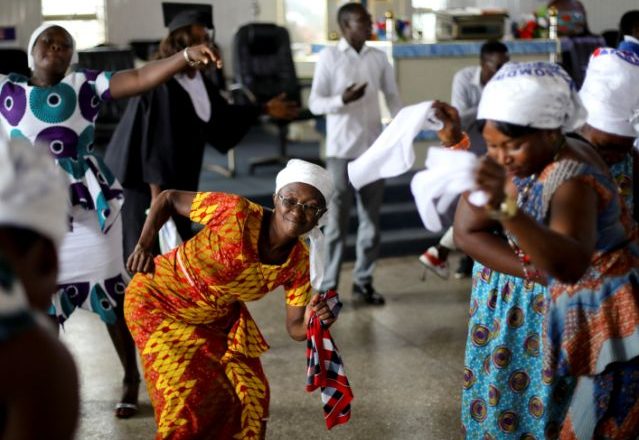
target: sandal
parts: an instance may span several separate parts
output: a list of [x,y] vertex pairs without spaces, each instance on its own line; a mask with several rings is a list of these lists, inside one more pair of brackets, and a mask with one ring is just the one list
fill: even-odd
[[[127,419],[132,417],[137,414],[139,409],[137,404],[138,390],[140,381],[139,379],[128,382],[124,382],[123,385],[125,388],[125,392],[122,401],[115,405],[115,417],[122,419]],[[123,400],[132,400],[128,394],[135,394],[134,400],[136,403],[127,402]]]
[[132,417],[138,413],[138,408],[137,404],[119,402],[115,406],[115,417],[122,419],[127,419]]

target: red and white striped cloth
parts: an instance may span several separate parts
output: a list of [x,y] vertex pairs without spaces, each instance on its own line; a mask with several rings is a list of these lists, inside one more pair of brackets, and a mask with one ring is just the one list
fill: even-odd
[[[351,415],[351,402],[354,397],[344,370],[343,362],[329,331],[317,316],[313,313],[310,318],[307,330],[307,380],[306,389],[309,393],[320,387],[325,419],[328,430],[336,425],[347,423]],[[320,294],[320,299],[325,301],[336,318],[342,306],[337,293],[333,289]]]

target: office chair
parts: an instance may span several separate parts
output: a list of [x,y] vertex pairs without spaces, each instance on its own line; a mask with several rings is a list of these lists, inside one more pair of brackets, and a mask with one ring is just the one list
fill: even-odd
[[[134,68],[134,54],[132,50],[128,49],[122,49],[105,46],[78,51],[79,59],[77,67],[96,70],[115,71]],[[111,100],[103,104],[96,120],[95,141],[96,145],[107,145],[127,105],[127,99]]]
[[[234,52],[233,61],[234,78],[237,84],[230,89],[236,89],[241,88],[248,100],[257,105],[262,105],[275,96],[285,93],[288,99],[293,101],[301,106],[301,85],[297,77],[293,60],[289,34],[286,28],[268,23],[251,23],[241,27],[235,34],[233,48]],[[301,109],[299,117],[292,121],[286,120],[272,119],[268,120],[277,127],[278,137],[279,155],[252,160],[249,165],[249,173],[253,174],[256,167],[266,165],[285,165],[289,158],[287,151],[289,123],[316,118],[308,109]]]
[[2,48],[0,51],[0,74],[4,74],[17,73],[26,76],[30,76],[30,69],[28,68],[27,53],[23,49],[15,48]]

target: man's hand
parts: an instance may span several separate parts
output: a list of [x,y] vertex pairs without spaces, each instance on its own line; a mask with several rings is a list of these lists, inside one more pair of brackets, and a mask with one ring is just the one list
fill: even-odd
[[342,100],[344,104],[347,104],[358,100],[364,96],[366,87],[367,87],[367,83],[363,83],[359,85],[354,83],[349,86],[345,90],[342,95]]
[[281,94],[269,100],[265,105],[264,110],[266,114],[272,118],[290,120],[295,119],[299,114],[300,109],[297,103],[286,99],[286,93],[281,93]]

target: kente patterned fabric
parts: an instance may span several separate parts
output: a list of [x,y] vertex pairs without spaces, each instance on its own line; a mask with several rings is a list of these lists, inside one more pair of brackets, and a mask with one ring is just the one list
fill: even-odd
[[[353,394],[346,376],[343,363],[337,347],[332,338],[329,330],[313,312],[309,321],[307,332],[307,374],[306,389],[309,393],[320,387],[326,425],[329,430],[336,425],[347,423],[351,416],[351,402],[353,398]],[[335,318],[337,317],[342,306],[336,291],[329,290],[320,294],[320,300],[325,300]]]
[[557,188],[567,180],[575,179],[588,185],[595,190],[598,198],[597,241],[590,268],[576,284],[568,285],[551,278],[548,289],[551,301],[544,326],[544,372],[554,372],[551,414],[569,409],[561,430],[560,438],[582,440],[594,438],[615,439],[634,439],[639,432],[639,247],[630,239],[631,227],[630,214],[618,195],[618,189],[612,179],[586,164],[565,160],[550,164],[536,180],[516,178],[519,189],[524,185],[532,185],[526,209],[538,218],[546,219],[551,198]]
[[106,233],[119,214],[123,199],[121,187],[101,158],[94,154],[94,139],[95,121],[102,102],[110,99],[109,83],[112,73],[89,70],[82,70],[67,75],[56,85],[49,87],[39,87],[30,85],[27,77],[15,74],[7,76],[0,74],[0,124],[9,137],[14,138],[19,137],[28,139],[30,143],[40,148],[48,149],[68,177],[72,205],[78,205],[88,210],[95,211],[102,231]]
[[195,236],[169,253],[155,258],[155,273],[146,275],[138,273],[130,283],[125,298],[125,318],[141,355],[147,387],[154,408],[157,425],[156,439],[259,439],[263,430],[263,422],[268,417],[269,387],[258,357],[269,348],[244,303],[257,300],[278,287],[283,285],[287,305],[302,307],[309,303],[311,293],[308,249],[301,239],[281,266],[260,263],[258,252],[258,239],[265,209],[239,196],[219,193],[198,193],[193,201],[190,218],[205,226]]

